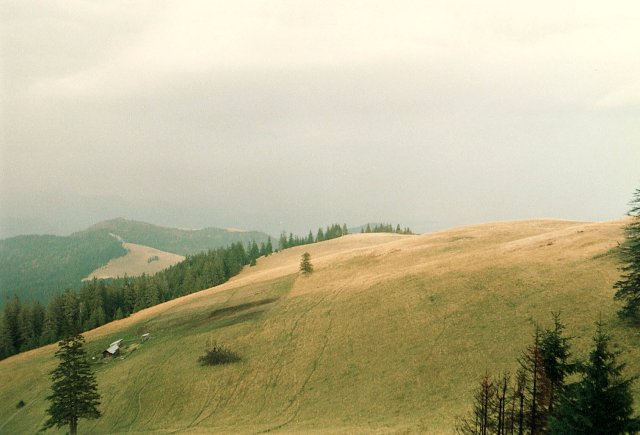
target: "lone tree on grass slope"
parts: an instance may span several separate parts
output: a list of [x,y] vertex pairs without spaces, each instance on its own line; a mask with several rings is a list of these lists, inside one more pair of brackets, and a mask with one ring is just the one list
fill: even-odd
[[311,263],[310,259],[310,255],[307,251],[302,255],[300,265],[300,272],[301,272],[306,275],[311,274],[313,271],[313,266]]
[[615,295],[615,299],[624,300],[625,305],[619,313],[621,317],[630,319],[636,321],[640,321],[640,189],[636,189],[631,205],[632,207],[629,213],[633,220],[627,225],[625,233],[626,240],[621,247],[622,258],[624,265],[621,267],[622,275],[621,279],[615,283],[614,287],[617,291]]
[[73,435],[77,434],[78,418],[93,419],[99,418],[101,414],[97,408],[100,403],[100,396],[97,391],[97,383],[94,375],[89,365],[84,347],[84,338],[80,333],[59,341],[59,348],[54,355],[61,360],[59,364],[50,374],[52,381],[52,394],[46,398],[52,403],[46,411],[50,418],[44,424],[44,429],[69,425],[69,433]]

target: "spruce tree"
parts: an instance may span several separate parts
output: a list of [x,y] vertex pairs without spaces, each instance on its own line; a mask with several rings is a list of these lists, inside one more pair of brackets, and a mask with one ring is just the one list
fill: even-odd
[[509,390],[510,382],[510,375],[505,372],[498,381],[496,390],[495,413],[497,413],[496,430],[499,435],[502,435],[507,433],[508,428],[512,427],[513,423],[512,421],[513,413],[509,413],[508,404],[511,395]]
[[526,411],[526,385],[527,381],[525,372],[521,367],[517,372],[515,378],[515,384],[512,395],[511,429],[511,433],[521,435],[525,433],[526,425],[525,415]]
[[0,359],[3,359],[14,354],[16,351],[13,345],[9,331],[6,326],[4,316],[0,316]]
[[313,266],[311,263],[310,259],[310,255],[307,251],[302,256],[300,264],[300,270],[303,274],[308,275],[312,273],[313,271]]
[[4,351],[8,356],[18,352],[20,349],[21,344],[20,329],[20,317],[22,310],[22,305],[17,295],[10,299],[4,308],[3,337],[3,344]]
[[281,235],[280,233],[279,244],[279,249],[282,250],[286,249],[289,247],[288,244],[287,236],[285,231],[282,231]]
[[32,311],[34,328],[35,336],[38,340],[35,347],[39,346],[41,343],[41,338],[43,334],[44,323],[45,317],[45,307],[37,300],[32,303]]
[[632,207],[629,213],[632,220],[627,226],[625,232],[625,241],[621,247],[621,256],[624,264],[620,269],[622,273],[621,279],[615,283],[614,287],[616,290],[615,298],[619,300],[623,300],[625,304],[619,312],[621,317],[640,322],[640,189],[636,189],[631,205]]
[[479,387],[474,395],[474,401],[471,416],[467,418],[460,419],[456,426],[456,432],[463,435],[485,435],[495,433],[497,424],[496,417],[494,410],[498,388],[495,383],[487,373],[481,380]]
[[256,263],[256,259],[261,256],[260,250],[255,240],[250,243],[250,246],[248,250],[248,257],[250,266],[254,266]]
[[84,338],[81,333],[59,341],[59,347],[55,354],[60,361],[58,366],[50,373],[52,381],[52,393],[46,398],[52,403],[46,412],[50,417],[45,423],[43,429],[54,427],[59,428],[69,424],[69,433],[73,435],[77,434],[78,422],[79,418],[92,419],[100,418],[101,414],[97,407],[100,403],[100,396],[97,391],[97,383],[94,375],[89,365],[84,347]]
[[21,346],[20,347],[20,352],[37,347],[38,341],[36,334],[34,321],[31,306],[25,304],[20,312],[19,323],[19,333]]
[[630,433],[634,433],[640,429],[640,420],[632,417],[633,407],[633,400],[630,388],[634,379],[624,378],[622,374],[625,365],[616,361],[617,353],[609,350],[610,337],[604,332],[603,324],[598,322],[593,340],[594,346],[585,365],[581,368],[582,378],[579,382],[571,384],[560,394],[557,407],[549,422],[549,432],[553,434],[577,434],[610,435]]
[[553,329],[547,329],[542,332],[540,346],[540,350],[544,365],[545,374],[549,381],[548,397],[546,401],[548,402],[548,413],[553,413],[557,396],[564,386],[566,377],[572,373],[575,365],[569,362],[570,352],[570,347],[569,338],[564,335],[565,326],[560,320],[559,313],[553,313],[554,323]]
[[539,327],[536,327],[533,343],[524,351],[518,361],[520,366],[521,373],[525,376],[525,387],[524,391],[525,399],[525,424],[529,431],[532,435],[544,433],[546,428],[548,413],[548,402],[550,387],[550,381],[545,371],[544,361],[541,346],[541,331]]

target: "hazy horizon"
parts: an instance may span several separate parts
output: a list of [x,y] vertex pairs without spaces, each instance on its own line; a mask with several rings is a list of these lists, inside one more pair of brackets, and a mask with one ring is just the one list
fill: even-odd
[[6,0],[3,7],[0,70],[0,239],[22,233],[68,234],[109,218],[122,217],[173,227],[233,227],[278,234],[282,229],[299,234],[335,222],[356,226],[368,222],[401,223],[419,232],[488,221],[535,218],[606,220],[624,216],[634,191],[640,184],[640,3],[626,0],[613,5],[596,2],[540,2],[524,5],[506,1],[364,2],[222,2],[214,1],[122,2],[74,1],[56,3]]

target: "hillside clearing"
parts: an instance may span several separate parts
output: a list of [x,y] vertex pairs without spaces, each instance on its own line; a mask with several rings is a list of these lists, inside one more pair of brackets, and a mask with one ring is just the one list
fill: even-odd
[[152,275],[184,260],[184,256],[163,251],[147,246],[127,242],[123,242],[123,246],[127,251],[126,255],[111,260],[105,265],[97,269],[82,280],[85,281],[95,278],[101,279],[122,277],[126,276],[139,276],[143,274]]
[[[238,433],[275,432],[388,433],[452,433],[455,416],[466,413],[476,381],[485,373],[515,369],[516,356],[529,342],[535,320],[548,325],[551,310],[560,311],[574,341],[574,354],[584,354],[590,343],[594,321],[600,316],[608,323],[631,373],[640,373],[640,331],[623,326],[616,320],[612,286],[618,275],[613,249],[622,238],[623,221],[597,223],[545,220],[485,224],[414,236],[387,234],[356,234],[329,241],[290,249],[259,260],[257,266],[248,268],[225,284],[153,307],[86,333],[90,353],[94,356],[119,337],[134,343],[146,332],[152,336],[124,358],[96,363],[104,417],[96,421],[80,422],[80,430],[92,433]],[[46,374],[54,364],[54,344],[0,361],[0,433],[34,433],[43,421],[48,382]],[[201,367],[197,361],[209,340],[214,340],[240,354],[242,362],[218,367]],[[316,272],[307,278],[297,275],[299,255],[308,250]],[[640,387],[635,384],[636,409],[640,406]],[[16,410],[19,399],[28,405]]]

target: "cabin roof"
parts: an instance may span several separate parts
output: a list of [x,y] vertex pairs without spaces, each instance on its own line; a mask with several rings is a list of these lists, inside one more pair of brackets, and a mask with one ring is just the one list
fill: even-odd
[[119,350],[119,346],[118,343],[113,343],[110,347],[106,349],[106,353],[107,352],[113,355],[114,354]]

